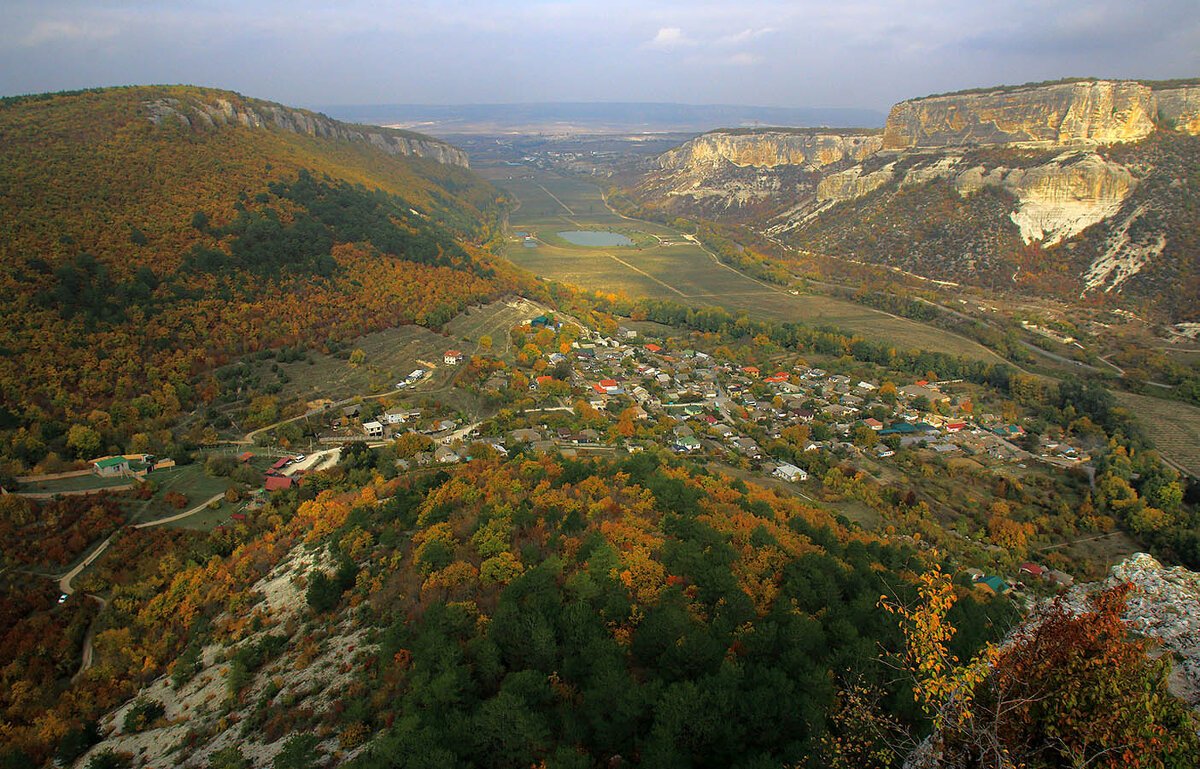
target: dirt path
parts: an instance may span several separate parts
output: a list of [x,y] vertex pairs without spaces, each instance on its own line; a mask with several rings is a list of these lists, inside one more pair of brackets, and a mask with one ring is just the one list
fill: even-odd
[[[59,591],[67,595],[71,595],[75,592],[71,582],[89,566],[108,548],[112,541],[120,530],[117,531],[103,541],[85,558],[72,569],[58,579]],[[209,504],[223,498],[223,492],[186,511],[164,518],[132,525],[128,528],[139,529],[150,528],[181,520],[205,510]]]
[[[577,216],[577,214],[544,186],[538,181],[538,186],[551,198],[563,208],[566,212],[572,216]],[[577,225],[579,224],[572,220],[572,223]]]
[[100,607],[90,623],[83,642],[80,667],[71,679],[74,684],[94,662],[94,640],[99,617],[109,603],[104,598],[94,595],[87,596],[99,603]]

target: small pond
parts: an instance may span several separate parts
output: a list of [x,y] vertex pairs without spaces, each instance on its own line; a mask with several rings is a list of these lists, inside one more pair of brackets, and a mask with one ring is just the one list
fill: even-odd
[[618,233],[606,231],[564,231],[556,233],[558,236],[575,245],[594,247],[619,246],[633,246],[633,241],[626,236]]

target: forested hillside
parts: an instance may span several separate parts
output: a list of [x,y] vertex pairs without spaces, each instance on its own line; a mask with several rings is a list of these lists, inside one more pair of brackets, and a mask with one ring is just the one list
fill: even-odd
[[[339,467],[310,476],[300,490],[275,497],[236,528],[205,535],[130,530],[98,564],[86,587],[112,596],[95,641],[101,663],[60,696],[53,674],[23,643],[5,647],[5,760],[36,764],[55,750],[68,761],[90,743],[88,722],[149,686],[138,706],[146,718],[127,717],[105,747],[121,754],[150,729],[151,760],[208,766],[210,755],[232,744],[261,766],[291,738],[356,761],[355,766],[595,766],[615,760],[634,766],[776,766],[827,755],[836,693],[852,684],[872,687],[905,724],[921,722],[907,684],[875,660],[881,649],[900,649],[900,628],[875,606],[881,594],[912,597],[911,575],[930,562],[914,544],[891,543],[838,522],[828,512],[753,485],[696,470],[651,453],[616,462],[525,455],[397,476],[392,449],[348,448]],[[1008,600],[980,603],[965,591],[951,618],[963,628],[953,647],[964,656],[1014,621]],[[325,687],[310,683],[330,663],[339,673]],[[73,631],[47,628],[48,642],[65,637]]]
[[[391,325],[414,322],[437,328],[468,303],[501,293],[513,280],[479,247],[491,236],[499,193],[467,169],[406,153],[421,152],[454,160],[460,151],[414,134],[365,134],[354,127],[224,92],[185,87],[137,87],[0,100],[0,269],[5,323],[0,331],[0,427],[4,453],[17,460],[16,471],[40,462],[50,451],[69,457],[124,444],[131,432],[159,430],[207,396],[198,375],[240,354],[278,345],[320,345]],[[74,424],[100,432],[99,445],[67,445],[66,436]]]

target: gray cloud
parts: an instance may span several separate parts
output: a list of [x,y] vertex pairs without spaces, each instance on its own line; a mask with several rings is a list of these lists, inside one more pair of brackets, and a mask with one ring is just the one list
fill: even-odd
[[8,94],[132,83],[186,82],[224,87],[293,104],[412,102],[442,103],[577,100],[665,101],[884,108],[898,99],[957,88],[1092,74],[1113,77],[1176,77],[1200,75],[1200,18],[1193,0],[1092,0],[981,2],[850,0],[839,3],[785,0],[659,0],[443,0],[315,2],[311,0],[152,2],[145,0],[8,0],[0,40],[0,93]]

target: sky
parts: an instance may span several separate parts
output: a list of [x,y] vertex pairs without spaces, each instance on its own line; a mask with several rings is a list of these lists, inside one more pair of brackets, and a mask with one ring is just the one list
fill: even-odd
[[1200,4],[1195,0],[906,0],[723,0],[640,0],[435,0],[421,1],[197,0],[153,2],[146,0],[3,0],[0,10],[0,95],[131,84],[180,83],[219,87],[296,106],[417,103],[438,104],[578,101],[638,101],[800,107],[854,107],[883,110],[901,99],[957,89],[1079,76],[1159,79],[1200,76]]

